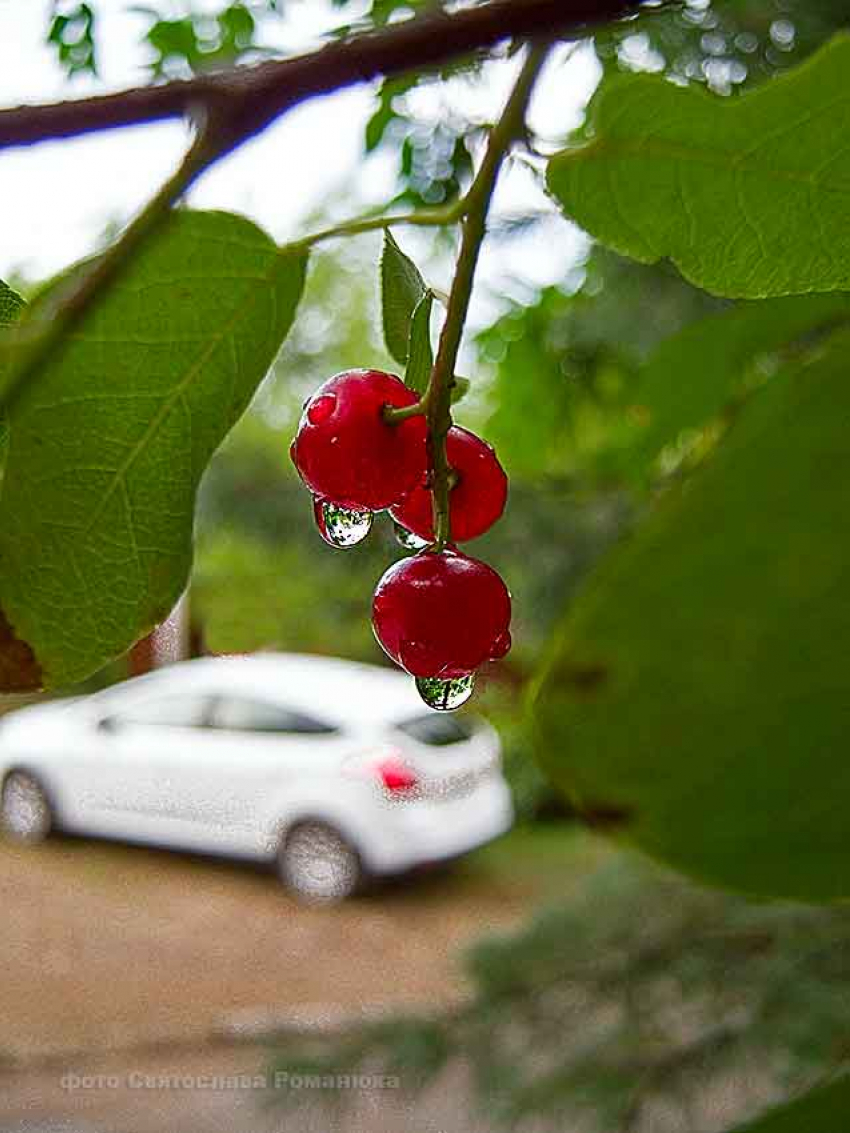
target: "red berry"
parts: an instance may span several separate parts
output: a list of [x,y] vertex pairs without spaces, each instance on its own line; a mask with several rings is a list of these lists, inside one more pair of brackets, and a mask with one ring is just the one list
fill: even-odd
[[[507,499],[508,481],[492,447],[473,433],[459,426],[452,426],[446,437],[447,459],[457,479],[450,493],[451,540],[460,542],[475,538],[485,533],[501,516]],[[421,538],[431,541],[434,537],[433,524],[432,495],[424,480],[390,510],[393,518],[404,527]]]
[[290,453],[301,477],[314,494],[340,507],[361,510],[378,511],[396,503],[423,478],[426,465],[426,425],[424,416],[418,415],[396,424],[388,424],[383,417],[384,406],[405,407],[417,402],[417,396],[394,375],[372,370],[351,370],[336,375],[321,386],[306,404]]
[[373,628],[378,641],[392,659],[414,676],[452,679],[472,673],[488,660],[498,659],[510,649],[509,627],[511,612],[510,594],[500,576],[485,563],[451,549],[439,553],[427,550],[396,563],[388,569],[377,585],[373,601]]

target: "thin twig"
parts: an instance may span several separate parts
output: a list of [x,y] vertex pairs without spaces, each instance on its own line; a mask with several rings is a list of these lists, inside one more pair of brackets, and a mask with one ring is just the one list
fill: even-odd
[[531,93],[550,49],[551,43],[537,43],[532,46],[500,119],[490,135],[481,166],[466,196],[466,206],[462,226],[461,244],[436,358],[427,396],[427,412],[429,427],[429,459],[433,500],[435,546],[440,550],[451,540],[449,497],[451,472],[446,453],[446,437],[452,423],[451,398],[456,362],[468,310],[477,262],[486,231],[486,220],[490,202],[502,164],[511,145],[521,134]]

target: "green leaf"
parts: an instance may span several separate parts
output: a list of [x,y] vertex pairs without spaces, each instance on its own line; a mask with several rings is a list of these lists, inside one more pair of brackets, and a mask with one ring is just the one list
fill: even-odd
[[407,362],[411,323],[415,309],[428,290],[426,285],[414,263],[402,252],[388,228],[385,235],[381,265],[382,305],[384,336],[389,353],[401,366]]
[[825,899],[850,896],[850,832],[845,805],[850,793],[850,762],[847,758],[846,644],[850,636],[850,529],[846,520],[850,486],[848,335],[840,334],[813,362],[781,372],[749,399],[711,458],[681,485],[667,492],[633,537],[605,559],[557,631],[532,704],[540,757],[555,781],[586,816],[697,878],[755,893]]
[[48,31],[47,42],[55,48],[61,66],[72,76],[81,73],[97,74],[97,58],[95,42],[96,15],[91,5],[87,3],[81,3],[53,16]]
[[[0,279],[0,328],[11,325],[21,314],[26,304],[22,297]],[[1,482],[8,449],[8,419],[4,410],[0,410],[0,480]],[[2,357],[0,357],[0,370],[2,370]]]
[[787,1104],[775,1109],[756,1121],[738,1129],[735,1133],[836,1133],[850,1127],[850,1077],[844,1076],[829,1084],[815,1089]]
[[850,36],[841,33],[803,65],[747,95],[725,100],[692,87],[682,88],[656,76],[618,76],[603,83],[591,106],[591,139],[584,145],[563,151],[550,160],[548,186],[569,216],[605,245],[647,263],[669,256],[689,281],[720,295],[752,298],[850,288],[850,148],[843,144],[847,124],[845,90],[850,58]]
[[25,304],[22,297],[0,279],[0,327],[9,325],[17,319]]
[[455,404],[461,401],[466,395],[470,388],[470,380],[464,377],[454,375],[451,394],[451,403]]
[[135,258],[118,281],[95,305],[52,364],[22,392],[10,415],[10,441],[0,505],[0,607],[17,640],[0,642],[0,687],[38,683],[56,687],[81,680],[125,649],[167,615],[185,586],[192,560],[192,529],[196,488],[211,455],[246,407],[291,325],[303,286],[307,255],[280,252],[266,235],[245,219],[222,213],[179,212]]
[[433,355],[430,338],[430,325],[434,294],[428,289],[418,303],[411,318],[406,370],[404,380],[406,385],[419,395],[424,394],[428,384],[433,366]]
[[684,430],[698,428],[720,413],[733,397],[744,392],[748,370],[758,357],[780,349],[813,331],[850,317],[850,296],[838,294],[785,297],[740,305],[693,323],[661,344],[639,373],[633,400],[646,424],[629,456],[629,463],[643,472],[664,446],[674,442]]

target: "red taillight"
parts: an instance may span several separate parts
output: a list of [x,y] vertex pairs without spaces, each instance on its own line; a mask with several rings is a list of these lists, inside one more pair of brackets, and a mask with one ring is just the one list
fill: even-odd
[[418,786],[418,779],[414,771],[399,758],[390,757],[377,764],[375,769],[385,789],[393,793],[401,793],[413,791]]

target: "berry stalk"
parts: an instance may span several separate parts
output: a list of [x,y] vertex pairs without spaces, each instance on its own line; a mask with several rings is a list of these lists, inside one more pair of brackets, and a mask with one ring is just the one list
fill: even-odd
[[452,425],[451,396],[457,357],[469,306],[470,298],[481,247],[486,233],[487,214],[501,167],[511,145],[524,130],[525,116],[534,86],[550,49],[550,43],[532,43],[516,83],[499,120],[491,132],[481,165],[465,198],[461,228],[461,244],[434,367],[427,392],[421,403],[429,422],[428,445],[433,501],[434,528],[436,548],[441,551],[451,540],[449,500],[451,471],[446,452],[446,437]]

